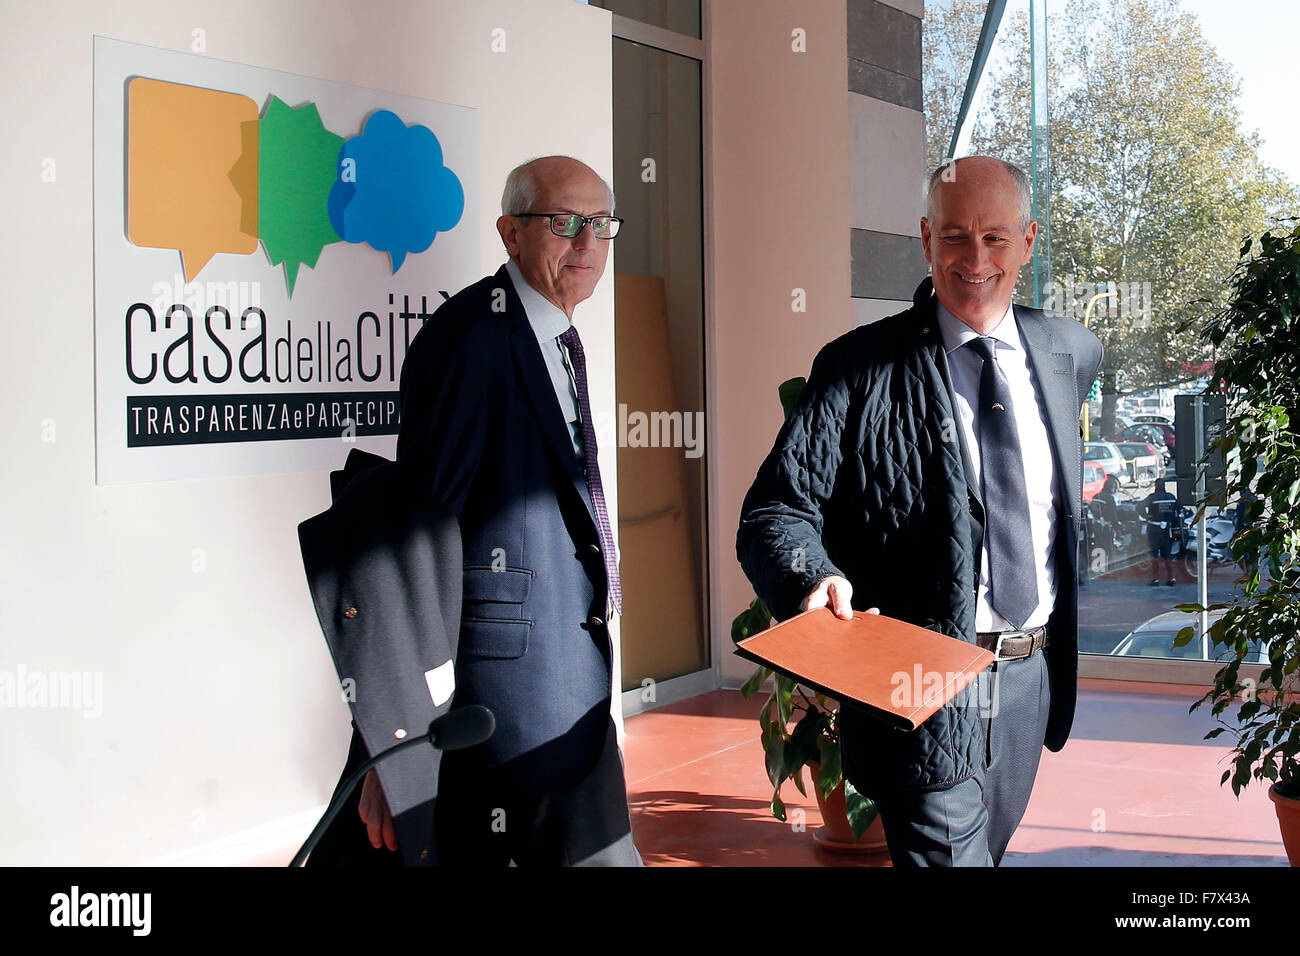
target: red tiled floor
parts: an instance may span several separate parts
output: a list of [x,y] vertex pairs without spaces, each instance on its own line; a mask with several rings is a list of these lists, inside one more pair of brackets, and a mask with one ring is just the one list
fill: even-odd
[[[1237,800],[1228,786],[1217,786],[1230,748],[1202,738],[1215,721],[1205,710],[1187,714],[1197,689],[1178,686],[1087,680],[1081,682],[1078,711],[1071,739],[1060,753],[1045,752],[1027,813],[1009,847],[1003,865],[1130,866],[1179,865],[1287,865],[1273,808],[1264,788],[1252,783]],[[771,788],[765,773],[756,717],[761,700],[744,701],[737,691],[716,691],[627,719],[624,752],[634,833],[647,865],[688,866],[741,865],[888,865],[887,853],[843,856],[819,849],[811,835],[822,822],[815,802],[788,784],[781,791],[792,821],[782,824],[770,815]],[[802,832],[793,825],[800,808],[804,814]]]
[[[887,866],[887,855],[837,857],[818,849],[811,835],[822,822],[814,797],[803,798],[791,783],[783,788],[782,797],[787,806],[788,822],[783,824],[769,813],[772,790],[764,770],[756,717],[762,699],[745,702],[738,692],[716,691],[627,719],[624,755],[636,843],[648,865],[690,866],[703,865],[813,865],[842,862],[854,865],[865,859]],[[803,831],[797,831],[801,809]]]

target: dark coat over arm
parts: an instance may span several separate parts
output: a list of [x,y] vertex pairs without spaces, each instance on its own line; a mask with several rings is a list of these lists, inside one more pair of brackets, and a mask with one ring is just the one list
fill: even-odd
[[[431,721],[451,708],[460,607],[461,547],[457,524],[435,501],[413,494],[394,462],[353,450],[344,472],[334,473],[335,502],[329,510],[299,524],[299,536],[308,583],[319,620],[354,717],[354,736],[340,784],[368,757],[427,730]],[[357,812],[361,787],[356,789],[309,859],[310,865],[383,863],[401,861],[409,865],[434,865],[434,813],[440,754],[429,746],[410,748],[378,765],[378,774],[395,823],[400,855],[371,847]]]

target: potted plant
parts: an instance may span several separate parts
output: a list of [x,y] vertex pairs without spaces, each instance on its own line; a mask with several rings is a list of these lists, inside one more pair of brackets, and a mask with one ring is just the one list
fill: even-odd
[[[1230,541],[1232,557],[1247,569],[1239,602],[1210,606],[1226,612],[1209,630],[1215,644],[1227,648],[1226,663],[1215,675],[1213,687],[1191,709],[1209,703],[1223,725],[1208,732],[1207,739],[1229,732],[1235,739],[1232,767],[1223,774],[1220,784],[1231,781],[1235,795],[1253,780],[1271,781],[1270,797],[1274,801],[1291,865],[1300,865],[1300,699],[1295,682],[1300,665],[1300,406],[1300,224],[1290,219],[1293,228],[1266,231],[1257,244],[1247,238],[1232,278],[1228,305],[1203,324],[1202,332],[1219,352],[1211,382],[1222,386],[1230,400],[1225,427],[1209,451],[1223,453],[1227,461],[1225,487],[1199,501],[1200,508],[1236,499],[1249,523]],[[1268,649],[1258,687],[1240,674],[1243,661],[1257,647]],[[1177,641],[1183,645],[1193,637],[1193,628],[1184,628]],[[1186,604],[1179,609],[1200,612],[1199,604]],[[1221,716],[1235,707],[1234,723]]]
[[[774,788],[770,812],[783,823],[788,817],[780,794],[783,784],[790,779],[802,795],[807,796],[802,770],[807,766],[826,830],[814,836],[829,848],[875,848],[884,845],[883,831],[874,802],[856,791],[843,776],[838,721],[838,703],[813,690],[812,695],[792,679],[760,665],[740,689],[747,701],[772,677],[775,686],[759,713],[760,739],[764,750],[767,774]],[[732,623],[732,639],[737,643],[771,626],[773,618],[761,599],[756,598]],[[778,389],[787,418],[806,382],[801,376],[784,382]]]

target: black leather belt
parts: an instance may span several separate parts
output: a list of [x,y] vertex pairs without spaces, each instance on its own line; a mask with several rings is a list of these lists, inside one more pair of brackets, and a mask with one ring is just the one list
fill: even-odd
[[1043,648],[1046,641],[1046,630],[1045,626],[1026,631],[990,632],[977,634],[977,645],[993,652],[997,661],[1010,661],[1028,658]]

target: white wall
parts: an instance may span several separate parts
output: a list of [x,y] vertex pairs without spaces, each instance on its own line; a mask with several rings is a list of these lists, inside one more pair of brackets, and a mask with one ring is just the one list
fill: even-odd
[[[190,53],[194,29],[204,30],[207,56],[478,108],[480,216],[483,273],[504,261],[494,226],[504,174],[523,158],[555,152],[574,154],[612,178],[609,15],[571,0],[311,0],[22,3],[4,0],[0,64],[5,149],[0,161],[13,231],[0,272],[3,289],[0,442],[7,452],[0,509],[0,671],[102,673],[102,717],[49,708],[0,708],[0,758],[7,780],[0,792],[0,864],[118,864],[151,861],[234,862],[301,840],[331,791],[346,752],[349,718],[306,590],[295,524],[329,505],[326,472],[100,487],[94,484],[91,54],[94,34]],[[614,411],[611,257],[604,282],[575,316],[592,359],[592,407]],[[614,447],[605,442],[600,461],[608,496],[617,488]],[[556,47],[583,51],[578,69],[553,53]],[[492,29],[506,28],[506,52],[491,52]],[[207,570],[196,574],[191,555],[203,548]],[[41,181],[46,159],[54,159],[55,182]]]

